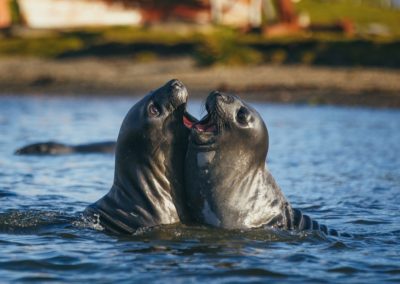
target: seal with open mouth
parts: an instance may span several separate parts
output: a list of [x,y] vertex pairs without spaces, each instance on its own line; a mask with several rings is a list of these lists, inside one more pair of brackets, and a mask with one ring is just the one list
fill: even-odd
[[326,226],[320,225],[299,210],[292,208],[271,174],[265,166],[269,139],[266,126],[258,112],[236,96],[213,92],[207,97],[206,108],[208,113],[201,121],[193,123],[185,120],[185,124],[191,131],[185,165],[185,187],[190,211],[196,221],[205,224],[228,229],[242,229],[262,227],[266,226],[283,229],[308,230],[320,230],[327,234],[338,235],[335,230],[328,230]]
[[132,107],[126,116],[121,126],[117,142],[115,164],[114,182],[110,190],[106,195],[86,209],[85,214],[90,217],[99,216],[100,224],[109,232],[132,234],[139,228],[175,223],[186,220],[188,215],[185,203],[183,184],[184,162],[187,146],[189,131],[184,125],[183,120],[187,123],[195,123],[195,119],[186,112],[188,93],[185,86],[179,80],[171,80],[160,88],[150,93]]

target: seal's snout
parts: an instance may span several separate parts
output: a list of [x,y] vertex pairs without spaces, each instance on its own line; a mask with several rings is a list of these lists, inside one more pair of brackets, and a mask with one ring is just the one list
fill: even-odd
[[218,104],[232,104],[234,101],[234,97],[228,94],[225,94],[218,91],[212,91],[207,98],[206,103],[206,108],[209,113],[210,113],[213,108]]
[[171,80],[166,84],[170,90],[170,98],[172,103],[174,107],[177,107],[182,104],[187,102],[188,97],[188,93],[187,89],[183,83],[180,80],[174,79],[172,80]]
[[183,83],[179,80],[177,79],[173,79],[169,81],[168,84],[173,88],[183,88],[185,87]]
[[224,102],[222,103],[230,104],[234,102],[234,98],[230,95],[226,94],[224,94],[217,92],[215,95],[217,100],[220,101]]

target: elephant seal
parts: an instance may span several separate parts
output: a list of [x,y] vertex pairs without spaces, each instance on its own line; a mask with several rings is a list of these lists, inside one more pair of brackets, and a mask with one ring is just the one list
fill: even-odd
[[284,195],[266,166],[269,138],[266,125],[257,111],[236,96],[223,94],[215,91],[210,94],[206,101],[206,109],[208,113],[202,120],[196,123],[185,123],[191,131],[185,164],[185,187],[189,209],[196,221],[204,224],[227,229],[245,229],[263,227],[269,227],[290,230],[320,230],[327,234],[338,235],[335,230],[328,230],[326,226],[319,224],[306,215],[302,214],[300,210],[294,209]]
[[71,145],[60,143],[53,141],[49,141],[45,142],[40,142],[32,144],[27,145],[20,148],[15,151],[15,155],[60,155],[78,153],[86,154],[87,153],[114,153],[115,151],[116,142],[110,141],[91,143],[85,144]]
[[183,124],[183,120],[195,122],[193,118],[186,111],[188,93],[185,86],[179,80],[171,80],[163,86],[147,95],[131,108],[122,123],[118,137],[116,149],[114,182],[110,190],[106,195],[86,209],[84,214],[92,219],[99,219],[100,224],[107,232],[131,234],[140,228],[175,223],[186,220],[188,216],[184,199],[183,170],[189,132]]

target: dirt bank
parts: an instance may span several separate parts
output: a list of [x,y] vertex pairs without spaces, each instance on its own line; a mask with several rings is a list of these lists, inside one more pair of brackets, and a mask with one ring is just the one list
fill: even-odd
[[400,107],[400,71],[395,70],[355,68],[337,68],[294,66],[224,67],[198,68],[190,58],[167,59],[144,63],[138,63],[129,58],[109,59],[87,58],[63,60],[52,60],[21,58],[10,59],[2,58],[0,62],[0,94],[31,94],[50,95],[54,94],[71,95],[140,95],[172,78],[179,78],[186,84],[193,95],[199,97],[205,97],[210,90],[219,89],[238,93],[245,98],[270,102],[326,104],[359,105],[381,107]]

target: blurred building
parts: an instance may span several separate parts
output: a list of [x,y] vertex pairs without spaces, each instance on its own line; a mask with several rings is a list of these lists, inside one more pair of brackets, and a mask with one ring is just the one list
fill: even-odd
[[[147,24],[160,23],[168,21],[181,21],[202,24],[212,23],[243,28],[260,27],[263,22],[272,27],[268,29],[268,34],[280,33],[292,30],[296,31],[308,25],[304,20],[296,14],[293,3],[301,0],[164,0],[0,0],[0,28],[9,27],[12,21],[10,13],[10,3],[18,4],[21,19],[26,26],[33,28],[65,28],[91,26],[102,26],[119,25],[138,26]],[[399,4],[400,0],[380,0],[373,3],[389,7],[395,7]],[[353,0],[361,3],[368,0]]]
[[100,0],[96,1],[90,0],[18,0],[21,15],[26,25],[32,28],[64,28],[88,26],[128,25],[139,25],[142,21],[142,16],[138,8],[131,7],[127,7],[120,3],[109,3]]
[[[21,15],[26,25],[33,28],[63,28],[89,26],[122,25],[140,25],[148,23],[161,22],[169,20],[180,20],[202,24],[207,23],[216,23],[224,25],[235,26],[239,27],[246,26],[260,26],[262,18],[262,2],[269,2],[265,0],[189,0],[175,1],[151,0],[147,1],[139,0],[17,0],[20,10]],[[0,0],[3,2],[8,0]]]
[[11,20],[10,5],[9,0],[0,0],[0,29],[8,28],[11,25],[12,19]]
[[212,18],[214,22],[225,25],[234,26],[251,26],[253,27],[260,26],[262,21],[262,4],[263,0],[238,0],[234,1],[230,0],[210,0],[210,6],[211,10]]

